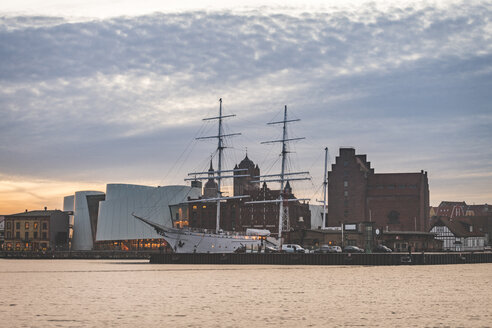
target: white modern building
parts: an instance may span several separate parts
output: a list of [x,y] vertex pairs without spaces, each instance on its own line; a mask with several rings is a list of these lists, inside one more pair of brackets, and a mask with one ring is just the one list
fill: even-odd
[[163,238],[147,225],[133,217],[132,213],[161,225],[172,226],[172,215],[170,205],[180,204],[186,201],[189,197],[197,199],[201,194],[201,189],[183,185],[154,187],[125,184],[107,184],[106,195],[105,200],[100,202],[96,237],[96,241],[113,241],[147,239]]
[[[95,220],[93,211],[90,211],[91,196],[98,196],[102,199],[105,193],[98,191],[78,191],[73,195],[64,197],[64,201],[63,210],[74,212],[69,218],[69,226],[73,226],[73,236],[70,237],[71,232],[69,232],[69,240],[71,238],[71,250],[93,250],[93,239],[95,228],[94,223]],[[91,214],[93,214],[91,219]]]
[[133,217],[132,213],[162,225],[173,226],[171,205],[180,204],[187,201],[188,197],[196,199],[201,196],[201,189],[183,185],[155,187],[129,184],[107,184],[106,193],[98,191],[78,191],[73,195],[65,196],[63,210],[73,212],[69,219],[70,225],[74,229],[69,232],[71,238],[71,250],[91,250],[95,248],[95,242],[106,242],[107,245],[115,243],[122,248],[121,241],[139,241],[144,243],[148,240],[155,239],[163,239],[152,228]]

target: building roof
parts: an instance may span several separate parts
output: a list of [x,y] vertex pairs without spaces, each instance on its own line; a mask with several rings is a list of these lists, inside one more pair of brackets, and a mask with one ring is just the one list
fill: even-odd
[[456,205],[461,206],[466,206],[467,204],[463,201],[442,201],[439,206],[452,206]]
[[467,206],[465,202],[444,201],[442,202],[441,202],[436,213],[437,216],[443,216],[452,218],[455,217],[463,216],[466,214]]
[[[306,229],[306,231],[323,234],[341,234],[342,232],[340,228],[340,230],[322,229]],[[344,234],[362,234],[362,232],[357,230],[351,230],[347,231],[344,231]]]
[[387,235],[416,235],[429,236],[433,236],[436,234],[431,232],[413,231],[383,231],[382,234]]
[[53,214],[55,213],[64,212],[60,210],[35,210],[33,211],[23,212],[15,214],[10,215],[6,215],[6,217],[49,217]]
[[475,227],[466,221],[461,219],[444,217],[440,217],[433,223],[432,227],[437,226],[445,226],[457,237],[484,237],[484,234],[479,231],[477,231],[476,227],[470,231],[470,227]]
[[417,173],[377,173],[370,176],[368,183],[372,185],[377,184],[383,184],[381,185],[390,184],[414,184],[416,185],[420,183],[423,173],[419,172]]
[[246,154],[244,159],[240,162],[238,167],[242,169],[252,168],[256,167],[255,166],[252,160],[249,159],[247,154]]
[[481,204],[479,205],[470,205],[469,204],[468,209],[473,211],[475,216],[491,215],[492,213],[492,206],[490,206],[487,204]]

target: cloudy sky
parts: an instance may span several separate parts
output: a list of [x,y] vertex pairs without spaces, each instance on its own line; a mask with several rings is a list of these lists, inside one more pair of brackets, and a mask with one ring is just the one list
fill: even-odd
[[104,190],[105,184],[118,182],[153,185],[182,184],[188,172],[206,169],[215,145],[209,141],[194,141],[195,137],[215,134],[217,127],[201,118],[217,115],[219,97],[223,98],[224,112],[238,115],[227,121],[227,131],[243,133],[229,142],[226,164],[230,166],[241,160],[247,148],[249,157],[259,165],[263,173],[276,173],[279,147],[260,145],[261,141],[277,139],[282,131],[265,123],[280,118],[284,105],[288,105],[289,115],[302,121],[291,125],[290,137],[306,136],[305,140],[292,145],[291,169],[310,170],[313,181],[295,186],[299,195],[320,200],[323,169],[324,147],[329,147],[331,163],[342,146],[355,146],[357,153],[366,154],[377,172],[411,172],[428,171],[432,205],[444,200],[462,200],[471,203],[492,203],[492,1],[370,1],[354,1],[342,6],[338,1],[241,1],[241,6],[229,1],[144,1],[122,0],[104,1],[19,0],[0,3],[0,214],[9,214],[27,209],[60,208],[63,196],[78,190]]

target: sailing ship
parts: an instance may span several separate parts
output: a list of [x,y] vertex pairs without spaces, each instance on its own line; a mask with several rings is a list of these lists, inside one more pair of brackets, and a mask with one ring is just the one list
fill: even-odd
[[222,110],[222,99],[219,99],[219,116],[202,119],[205,121],[214,120],[218,120],[218,135],[195,138],[199,140],[215,138],[218,140],[217,150],[218,154],[218,170],[211,169],[205,172],[195,172],[187,174],[195,177],[185,179],[185,181],[193,180],[191,181],[211,179],[217,180],[217,192],[216,197],[193,200],[192,202],[216,202],[216,227],[215,231],[210,231],[203,229],[196,229],[188,227],[181,227],[179,228],[164,226],[132,213],[135,218],[152,227],[157,233],[163,237],[173,250],[177,253],[229,253],[241,251],[249,249],[257,249],[265,244],[275,244],[274,240],[268,238],[270,234],[269,230],[251,229],[247,230],[246,233],[230,232],[224,232],[220,227],[220,203],[229,199],[237,199],[250,197],[247,195],[242,195],[227,197],[223,196],[221,189],[222,180],[235,177],[245,177],[246,175],[237,174],[245,169],[222,170],[222,166],[224,145],[224,138],[240,135],[239,133],[224,134],[223,127],[223,120],[227,118],[234,117],[236,115],[223,115]]
[[286,172],[286,157],[289,152],[287,146],[289,142],[300,140],[305,138],[287,138],[287,123],[298,121],[300,119],[287,119],[287,105],[284,109],[284,117],[282,121],[267,123],[270,125],[283,124],[283,132],[282,139],[262,142],[263,144],[274,143],[282,143],[282,159],[281,170],[279,174],[260,175],[254,177],[261,180],[251,182],[280,182],[280,191],[278,199],[245,202],[245,204],[272,203],[279,203],[279,227],[277,239],[270,237],[270,231],[261,229],[247,229],[245,233],[231,232],[225,232],[220,229],[220,203],[229,199],[246,199],[250,195],[241,195],[226,197],[221,194],[221,180],[230,178],[247,176],[240,173],[246,169],[237,168],[230,170],[222,170],[222,165],[224,145],[224,138],[240,135],[240,133],[223,134],[223,120],[236,115],[222,115],[222,99],[219,99],[219,116],[204,119],[204,120],[218,120],[218,135],[202,137],[196,139],[207,139],[214,138],[218,139],[217,151],[218,155],[218,163],[216,172],[213,168],[205,172],[194,172],[188,174],[195,177],[185,179],[185,181],[208,180],[213,179],[217,180],[217,192],[216,197],[197,199],[188,202],[216,202],[216,231],[209,231],[202,229],[196,229],[188,227],[170,227],[158,224],[148,219],[132,214],[135,218],[152,227],[158,234],[162,236],[176,253],[229,253],[241,251],[248,249],[260,249],[269,246],[281,250],[283,241],[282,232],[289,230],[289,216],[287,203],[291,201],[310,200],[306,198],[300,199],[288,199],[284,194],[286,183],[295,180],[308,180],[308,177],[303,177],[310,172]]

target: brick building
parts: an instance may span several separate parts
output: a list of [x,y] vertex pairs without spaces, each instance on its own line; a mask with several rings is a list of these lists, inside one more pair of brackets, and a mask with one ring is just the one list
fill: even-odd
[[4,249],[11,250],[29,250],[31,251],[53,249],[68,249],[68,241],[69,219],[68,214],[59,210],[48,210],[44,210],[28,211],[21,213],[5,216],[5,236]]
[[418,173],[375,173],[365,155],[356,155],[354,148],[340,148],[340,153],[328,174],[328,197],[329,201],[327,226],[338,226],[343,222],[374,222],[376,227],[389,231],[428,231],[429,207],[429,189],[427,172],[422,171]]
[[[259,167],[246,156],[235,168],[246,169],[234,175],[249,175],[245,177],[235,177],[233,184],[234,188],[233,192],[235,196],[242,195],[249,195],[250,197],[243,199],[230,199],[221,203],[221,217],[220,226],[223,230],[232,231],[244,231],[249,228],[270,230],[275,235],[278,231],[279,203],[244,204],[248,201],[274,200],[279,198],[280,190],[270,190],[265,182],[262,186],[257,182],[260,171]],[[176,225],[215,230],[216,224],[216,202],[194,201],[190,198],[187,203],[171,206],[171,211]],[[289,217],[289,230],[309,229],[311,215],[308,204],[297,201],[288,201],[283,205],[288,207]],[[210,189],[217,185],[214,180],[210,178],[204,186],[204,198],[211,198],[216,197],[218,191]],[[284,199],[296,199],[288,182],[284,189]],[[211,173],[214,168],[210,167]]]

